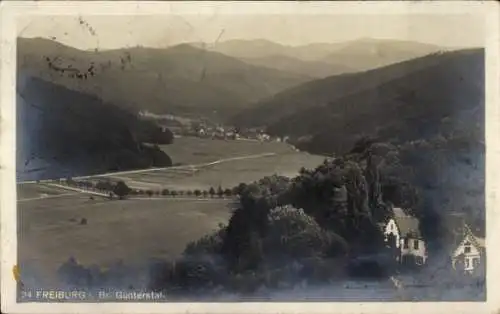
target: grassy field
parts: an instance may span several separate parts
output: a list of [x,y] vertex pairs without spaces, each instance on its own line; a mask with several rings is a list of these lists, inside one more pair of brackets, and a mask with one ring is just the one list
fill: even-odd
[[[275,174],[287,176],[295,176],[301,167],[310,168],[316,167],[323,161],[324,157],[296,151],[293,147],[284,143],[245,141],[229,141],[193,138],[186,137],[184,138],[177,138],[175,144],[164,146],[164,150],[170,154],[175,162],[181,160],[184,165],[193,165],[192,169],[185,168],[179,169],[174,168],[164,170],[113,176],[112,178],[125,181],[131,188],[159,190],[164,188],[181,190],[206,189],[213,187],[231,188],[242,182],[252,182],[266,176]],[[201,164],[234,157],[245,157],[249,159],[231,160],[224,161],[213,165],[199,165]],[[254,155],[272,153],[276,155],[258,157]]]
[[[160,199],[132,199],[119,201],[96,198],[92,201],[88,195],[46,186],[42,184],[20,184],[18,188],[18,204],[19,260],[25,274],[46,274],[40,282],[54,277],[59,266],[73,256],[81,264],[106,266],[120,260],[127,264],[135,264],[144,262],[151,258],[167,258],[177,256],[183,251],[187,243],[200,238],[215,229],[219,223],[227,223],[230,216],[231,201],[219,199],[200,200]],[[272,174],[294,176],[301,167],[311,168],[317,166],[324,158],[297,151],[292,147],[283,143],[264,143],[248,141],[228,141],[191,138],[177,138],[175,144],[163,147],[175,161],[194,165],[192,169],[171,169],[116,176],[125,181],[132,187],[157,189],[162,188],[181,190],[222,186],[224,188],[232,187],[242,182],[251,182]],[[234,157],[240,157],[265,153],[275,154],[255,158],[223,161],[209,166],[201,164]],[[83,218],[87,219],[87,224],[80,223]]]
[[[52,281],[58,267],[72,255],[79,262],[86,265],[96,264],[105,267],[119,260],[129,264],[141,263],[155,257],[164,258],[178,256],[183,250],[188,242],[198,239],[216,228],[219,223],[226,223],[230,214],[229,200],[188,201],[169,199],[135,200],[113,201],[102,199],[90,200],[88,195],[79,194],[50,199],[42,199],[35,201],[18,202],[19,259],[21,267],[39,274],[47,274],[43,279]],[[86,225],[79,224],[82,218],[88,219]]]
[[277,153],[285,153],[295,151],[292,147],[284,143],[270,142],[263,142],[243,140],[231,140],[205,139],[193,137],[179,137],[174,139],[174,143],[170,145],[165,145],[159,146],[172,158],[173,164],[199,164],[214,161],[219,159],[249,155],[272,152]]

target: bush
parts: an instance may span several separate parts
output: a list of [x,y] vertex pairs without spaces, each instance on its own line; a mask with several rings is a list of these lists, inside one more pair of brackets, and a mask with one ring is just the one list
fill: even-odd
[[222,247],[226,234],[226,226],[222,224],[219,224],[218,229],[211,234],[205,236],[198,240],[188,243],[184,252],[185,255],[216,255],[221,253]]
[[323,230],[313,218],[305,213],[302,209],[298,209],[292,206],[288,206],[278,207],[271,210],[268,216],[268,232],[266,236],[263,240],[263,245],[265,254],[281,260],[284,258],[291,259],[297,259],[316,256],[323,257],[331,250],[333,245],[338,245],[336,249],[342,251],[346,250],[346,243],[338,235],[334,235],[330,232]]

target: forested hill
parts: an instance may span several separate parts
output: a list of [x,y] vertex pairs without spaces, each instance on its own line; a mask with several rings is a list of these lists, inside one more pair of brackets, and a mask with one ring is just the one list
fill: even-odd
[[420,195],[425,207],[441,212],[445,210],[467,212],[473,220],[484,221],[484,182],[485,160],[484,131],[484,51],[480,49],[470,49],[440,54],[436,54],[364,73],[329,78],[308,83],[279,94],[254,111],[245,113],[247,121],[261,122],[271,134],[289,135],[299,149],[315,153],[341,155],[349,152],[354,145],[366,136],[364,147],[375,141],[384,145],[382,172],[386,176],[409,182],[420,190]]
[[230,115],[256,101],[311,79],[307,76],[248,64],[235,58],[216,52],[208,51],[184,44],[166,48],[158,48],[134,47],[111,50],[82,51],[47,39],[37,38],[19,38],[17,50],[18,60],[18,68],[29,71],[35,76],[74,90],[93,94],[106,101],[112,102],[136,111],[145,110],[159,114],[192,115],[197,117],[201,115],[216,119]]
[[173,141],[173,134],[167,130],[164,132],[158,127],[146,121],[141,121],[134,115],[112,104],[105,103],[93,96],[73,91],[58,85],[25,75],[18,72],[17,115],[17,171],[19,180],[46,179],[111,171],[159,166],[168,166],[172,164],[170,157],[158,149],[145,146],[142,142],[169,144]]

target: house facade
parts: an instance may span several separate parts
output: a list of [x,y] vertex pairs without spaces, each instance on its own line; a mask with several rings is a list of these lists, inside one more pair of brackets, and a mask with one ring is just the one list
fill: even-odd
[[408,215],[400,208],[392,208],[393,214],[382,227],[383,227],[384,238],[388,248],[393,250],[397,262],[405,264],[408,263],[419,265],[424,265],[427,260],[427,255],[426,244],[420,233],[419,226],[419,220],[416,218]]
[[466,273],[472,273],[479,270],[482,265],[483,267],[486,260],[485,251],[485,239],[475,236],[467,225],[465,225],[464,232],[462,239],[456,246],[451,255],[451,261],[453,269],[465,272]]

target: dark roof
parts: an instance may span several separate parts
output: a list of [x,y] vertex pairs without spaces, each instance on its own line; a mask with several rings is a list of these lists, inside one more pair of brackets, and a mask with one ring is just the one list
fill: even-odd
[[393,217],[398,227],[401,237],[405,237],[409,236],[418,238],[421,237],[419,225],[419,220],[415,217],[406,214],[403,209],[394,207],[393,210]]

